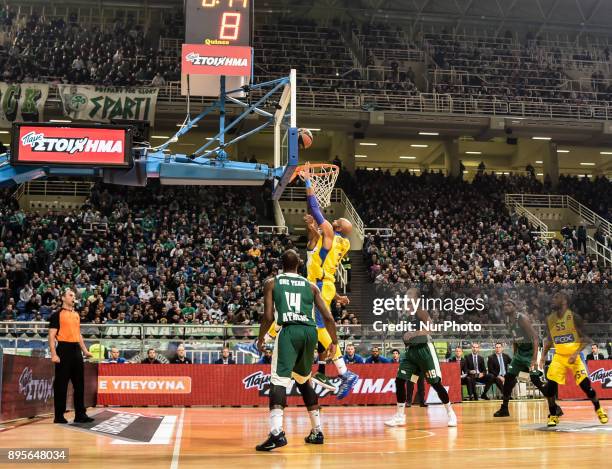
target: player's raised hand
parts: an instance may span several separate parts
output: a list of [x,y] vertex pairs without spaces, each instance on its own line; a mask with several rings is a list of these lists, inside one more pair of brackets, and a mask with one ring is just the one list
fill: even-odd
[[304,164],[302,169],[299,174],[300,178],[304,181],[307,181],[311,179],[310,163],[308,162]]
[[305,223],[308,226],[316,224],[314,218],[310,215],[306,214],[303,219]]
[[350,299],[347,297],[349,296],[339,296],[338,295],[337,300],[342,306],[350,304]]

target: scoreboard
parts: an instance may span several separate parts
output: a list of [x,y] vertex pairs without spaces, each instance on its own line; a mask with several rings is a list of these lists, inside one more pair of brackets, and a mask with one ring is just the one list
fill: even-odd
[[185,43],[190,44],[249,46],[251,42],[251,18],[254,0],[186,0],[185,6],[186,20],[186,32]]

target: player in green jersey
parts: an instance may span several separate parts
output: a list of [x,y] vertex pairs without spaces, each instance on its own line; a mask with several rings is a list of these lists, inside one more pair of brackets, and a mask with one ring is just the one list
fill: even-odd
[[270,433],[266,441],[256,447],[256,451],[269,451],[286,445],[287,441],[283,428],[283,414],[286,403],[287,389],[291,384],[291,378],[295,380],[309,414],[312,426],[311,432],[305,439],[306,443],[315,444],[322,444],[324,439],[321,427],[318,399],[310,380],[314,356],[318,341],[315,314],[315,305],[320,313],[332,341],[327,351],[332,357],[338,344],[334,320],[318,288],[297,273],[300,262],[299,255],[293,250],[287,250],[282,254],[283,273],[267,280],[264,286],[264,315],[257,344],[261,351],[264,346],[266,333],[274,321],[282,328],[276,337],[271,369],[270,400]]

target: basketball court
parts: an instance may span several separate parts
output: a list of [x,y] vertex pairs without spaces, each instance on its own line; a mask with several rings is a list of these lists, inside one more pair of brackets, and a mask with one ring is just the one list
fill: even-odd
[[[112,411],[133,416],[163,417],[163,422],[148,442],[140,442],[52,423],[49,417],[5,429],[0,432],[4,447],[21,447],[36,434],[36,447],[70,448],[70,464],[84,469],[109,467],[139,469],[222,467],[324,468],[331,467],[465,467],[476,465],[488,467],[569,467],[579,461],[581,467],[607,467],[612,448],[611,427],[599,425],[590,403],[578,402],[562,402],[565,415],[556,431],[539,431],[546,428],[547,407],[544,401],[511,402],[511,418],[494,420],[492,414],[499,406],[499,402],[466,403],[455,407],[459,422],[458,428],[447,428],[446,413],[442,406],[412,407],[406,411],[407,427],[387,428],[382,422],[394,412],[394,407],[325,407],[322,413],[326,443],[321,446],[308,446],[302,441],[310,428],[309,419],[303,408],[287,408],[285,429],[290,445],[270,453],[258,453],[253,448],[269,433],[267,408],[127,408],[97,409],[90,414]],[[135,422],[131,434],[133,439],[146,430],[147,424]],[[610,412],[609,401],[604,401],[604,407]],[[44,467],[35,464],[28,467]]]

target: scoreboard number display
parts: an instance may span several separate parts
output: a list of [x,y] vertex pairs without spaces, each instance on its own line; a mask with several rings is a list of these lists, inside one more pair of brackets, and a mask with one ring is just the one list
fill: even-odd
[[249,46],[251,42],[251,17],[254,0],[186,0],[185,10],[186,14],[186,32],[185,43],[190,44]]

